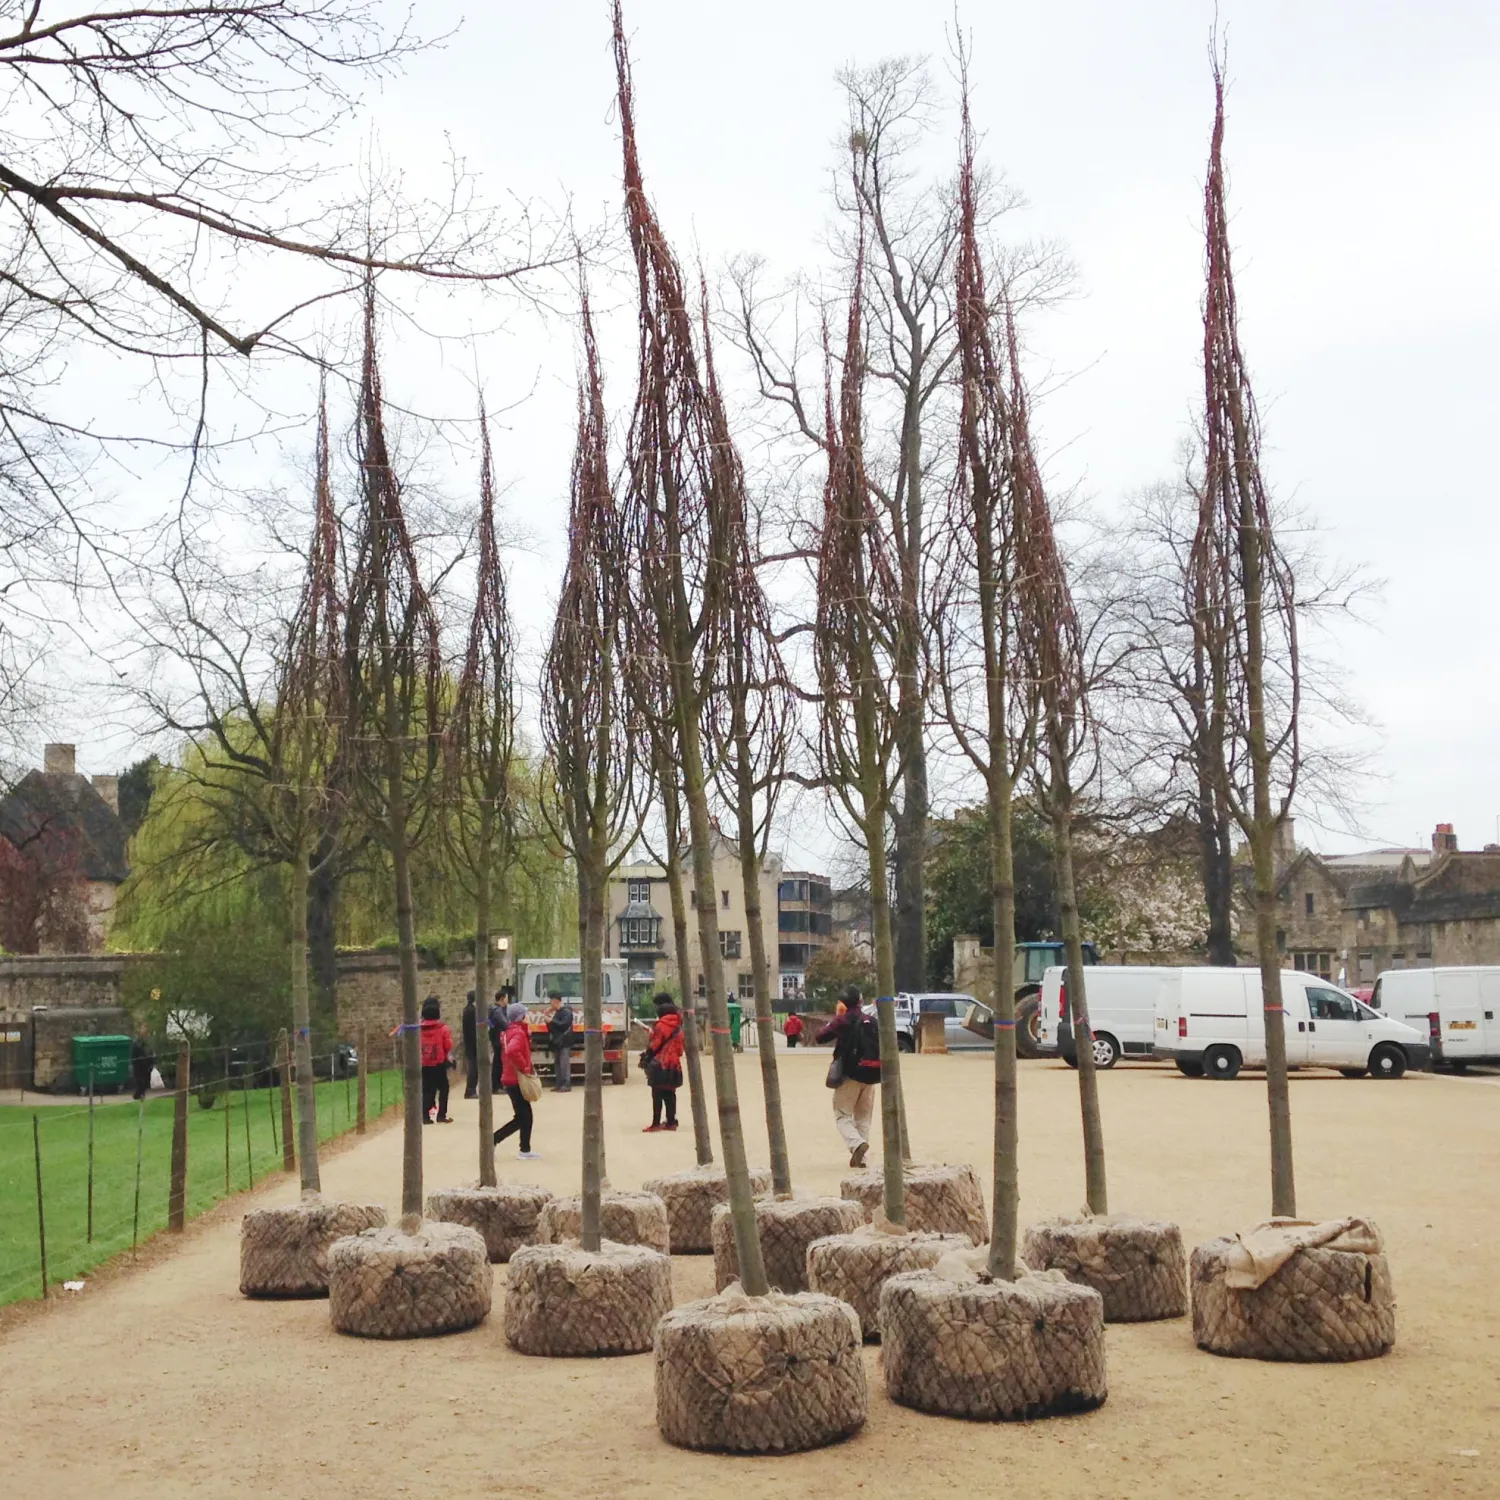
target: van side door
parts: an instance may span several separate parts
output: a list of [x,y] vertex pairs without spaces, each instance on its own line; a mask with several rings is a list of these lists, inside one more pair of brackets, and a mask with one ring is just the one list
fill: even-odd
[[[1305,979],[1291,971],[1282,971],[1283,1026],[1288,1067],[1306,1066],[1310,1063],[1312,1035]],[[1260,996],[1259,974],[1254,974],[1252,984],[1252,1000],[1259,1008]]]
[[1357,1005],[1353,998],[1335,989],[1311,984],[1306,986],[1308,1013],[1308,1060],[1311,1065],[1335,1068],[1362,1067],[1367,1064],[1372,1044],[1367,1023],[1360,1017]]
[[1480,998],[1480,975],[1474,970],[1450,970],[1434,977],[1443,1055],[1445,1061],[1463,1064],[1484,1056],[1484,1028]]

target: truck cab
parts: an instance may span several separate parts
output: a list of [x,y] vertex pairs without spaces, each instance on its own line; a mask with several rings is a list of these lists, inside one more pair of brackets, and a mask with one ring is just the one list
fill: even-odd
[[[550,1078],[555,1072],[553,1054],[546,1038],[550,993],[559,992],[574,1013],[571,1064],[571,1077],[582,1080],[585,1065],[581,962],[576,958],[522,959],[517,966],[517,1000],[528,1009],[528,1023],[537,1073]],[[623,1084],[628,1076],[628,1055],[626,1044],[629,1029],[627,967],[624,959],[603,959],[604,1070],[614,1083]]]

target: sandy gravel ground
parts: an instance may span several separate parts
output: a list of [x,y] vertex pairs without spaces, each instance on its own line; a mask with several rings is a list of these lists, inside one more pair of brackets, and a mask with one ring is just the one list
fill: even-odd
[[[875,1349],[867,1352],[872,1396],[869,1426],[847,1445],[806,1456],[753,1460],[686,1454],[661,1443],[654,1425],[651,1356],[602,1361],[526,1360],[505,1346],[498,1315],[467,1334],[403,1345],[366,1342],[332,1334],[325,1303],[251,1304],[237,1296],[237,1219],[248,1205],[293,1197],[284,1181],[222,1206],[174,1245],[68,1299],[0,1322],[0,1409],[4,1414],[3,1493],[49,1500],[199,1494],[291,1497],[488,1496],[654,1497],[1021,1496],[1500,1496],[1500,1313],[1496,1243],[1500,1222],[1500,1089],[1480,1081],[1415,1077],[1393,1084],[1310,1075],[1292,1083],[1300,1206],[1306,1215],[1370,1214],[1385,1230],[1400,1302],[1397,1350],[1383,1360],[1339,1367],[1275,1366],[1214,1358],[1193,1349],[1187,1321],[1108,1330],[1109,1402],[1096,1414],[1026,1425],[979,1426],[919,1416],[885,1399]],[[1231,1084],[1187,1080],[1159,1067],[1124,1066],[1101,1078],[1114,1205],[1179,1219],[1189,1243],[1259,1219],[1268,1201],[1263,1084],[1249,1075]],[[1078,1207],[1082,1180],[1075,1075],[1047,1061],[1022,1066],[1023,1219]],[[907,1059],[910,1129],[919,1157],[989,1166],[991,1076],[984,1056]],[[800,1189],[833,1192],[844,1166],[822,1081],[826,1058],[814,1051],[781,1058],[795,1171]],[[606,1090],[610,1166],[617,1186],[692,1163],[691,1133],[642,1136],[649,1096],[635,1075],[624,1090]],[[539,1164],[502,1157],[502,1173],[576,1192],[582,1094],[539,1105]],[[389,1127],[328,1161],[325,1188],[394,1205],[399,1199],[399,1132]],[[459,1123],[426,1130],[428,1187],[472,1179],[474,1105],[454,1099]],[[684,1256],[674,1263],[679,1301],[711,1291],[710,1259]],[[758,1062],[750,1055],[739,1068],[747,1119],[759,1111]]]

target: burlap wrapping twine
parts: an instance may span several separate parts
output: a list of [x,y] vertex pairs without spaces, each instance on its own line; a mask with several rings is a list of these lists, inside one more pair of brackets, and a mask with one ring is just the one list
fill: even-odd
[[901,1272],[933,1269],[945,1255],[971,1247],[967,1236],[904,1231],[878,1215],[876,1221],[848,1233],[816,1240],[806,1249],[809,1290],[835,1297],[853,1307],[860,1320],[862,1335],[867,1341],[879,1337],[879,1307],[881,1290],[886,1280]]
[[[607,1190],[601,1194],[600,1226],[602,1238],[623,1245],[643,1245],[666,1254],[672,1249],[665,1202],[648,1192],[618,1192]],[[536,1244],[559,1244],[578,1240],[581,1234],[582,1196],[553,1199],[543,1207],[538,1222]]]
[[382,1206],[337,1202],[306,1191],[298,1204],[252,1211],[242,1221],[240,1249],[240,1291],[248,1297],[320,1297],[328,1294],[328,1250],[337,1240],[386,1223],[386,1212]]
[[410,1338],[458,1330],[478,1324],[491,1307],[492,1274],[484,1241],[479,1232],[462,1225],[424,1222],[410,1232],[395,1227],[375,1229],[335,1242],[329,1253],[330,1312],[334,1328],[341,1332],[376,1338]]
[[1193,1249],[1191,1261],[1193,1335],[1200,1348],[1223,1355],[1281,1361],[1336,1362],[1378,1357],[1394,1346],[1396,1308],[1390,1269],[1378,1228],[1368,1220],[1341,1220],[1319,1225],[1293,1225],[1281,1220],[1259,1227],[1244,1237],[1214,1239]]
[[[729,1201],[728,1180],[723,1167],[708,1165],[645,1181],[642,1191],[661,1198],[666,1205],[672,1254],[703,1254],[712,1252],[712,1216],[714,1207]],[[770,1172],[764,1169],[751,1169],[749,1173],[752,1195],[759,1197],[769,1193],[773,1184]]]
[[658,1427],[668,1441],[687,1448],[744,1453],[796,1452],[829,1444],[856,1432],[867,1420],[868,1396],[858,1320],[852,1309],[834,1299],[809,1293],[748,1298],[737,1284],[712,1298],[688,1304],[667,1314],[656,1327],[655,1376]]
[[[852,1231],[860,1226],[863,1217],[856,1203],[830,1197],[763,1199],[755,1202],[756,1224],[768,1283],[772,1289],[788,1294],[807,1291],[807,1248],[815,1240]],[[716,1287],[721,1293],[739,1280],[740,1273],[731,1212],[727,1204],[714,1208],[711,1231]]]
[[1024,1273],[1012,1282],[990,1280],[982,1271],[979,1251],[962,1256],[947,1256],[935,1270],[901,1273],[886,1280],[880,1301],[881,1357],[888,1393],[898,1403],[926,1412],[978,1420],[1021,1420],[1092,1409],[1102,1404],[1107,1394],[1102,1297],[1091,1288],[1075,1285],[1056,1272]]
[[540,1213],[553,1196],[549,1190],[527,1184],[505,1183],[494,1187],[473,1186],[438,1191],[427,1198],[426,1213],[431,1220],[465,1225],[478,1231],[484,1237],[491,1263],[506,1263],[517,1248],[536,1242]]
[[[906,1227],[913,1232],[925,1231],[965,1235],[975,1246],[989,1241],[989,1229],[980,1182],[972,1168],[964,1165],[910,1163],[903,1168]],[[840,1184],[840,1196],[860,1204],[867,1222],[883,1207],[883,1171],[870,1169],[844,1177]]]
[[655,1326],[672,1308],[671,1262],[667,1256],[646,1246],[617,1244],[605,1241],[598,1252],[587,1252],[577,1245],[534,1245],[517,1250],[510,1262],[505,1293],[504,1324],[507,1341],[522,1354],[556,1356],[589,1356],[639,1353],[652,1348]]
[[1188,1312],[1187,1265],[1180,1229],[1176,1224],[1126,1215],[1081,1216],[1077,1218],[1061,1217],[1036,1223],[1025,1231],[1021,1259],[1034,1270],[1059,1269],[1071,1282],[1092,1287],[1103,1296],[1105,1322],[1147,1321],[1180,1317]]

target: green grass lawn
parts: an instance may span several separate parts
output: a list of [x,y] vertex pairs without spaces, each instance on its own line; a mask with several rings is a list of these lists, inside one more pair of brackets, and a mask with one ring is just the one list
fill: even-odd
[[[174,1098],[169,1095],[152,1098],[142,1107],[128,1101],[97,1104],[94,1113],[93,1237],[88,1238],[88,1166],[89,1112],[86,1106],[0,1107],[0,1305],[41,1296],[33,1117],[39,1122],[49,1284],[80,1278],[103,1261],[133,1246],[138,1120],[140,1141],[139,1242],[166,1228]],[[189,1102],[187,1214],[192,1217],[282,1167],[279,1089],[218,1092],[211,1108],[202,1108],[196,1097]],[[327,1140],[354,1128],[356,1109],[356,1082],[339,1080],[317,1084],[318,1139]],[[400,1072],[390,1070],[368,1076],[368,1109],[371,1120],[401,1102]]]

